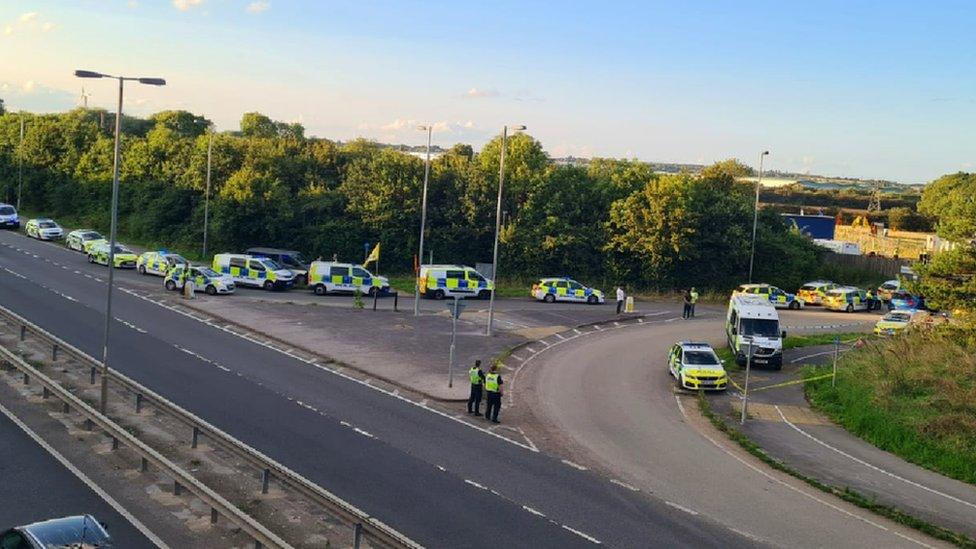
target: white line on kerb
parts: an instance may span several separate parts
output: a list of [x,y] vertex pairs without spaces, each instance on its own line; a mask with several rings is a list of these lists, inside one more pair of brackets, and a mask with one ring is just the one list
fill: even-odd
[[583,532],[570,527],[566,525],[561,525],[562,528],[567,530],[595,544],[602,544],[599,540]]
[[687,415],[684,408],[680,398],[678,395],[674,395],[676,401],[681,413],[683,417],[686,417]]
[[352,429],[359,434],[360,434],[369,438],[375,438],[375,436],[368,432],[364,430],[357,427],[356,427]]
[[162,549],[169,549],[166,544],[105,491],[32,430],[4,406],[0,403],[0,412],[6,416],[32,439],[108,504],[156,546]]
[[525,505],[522,505],[523,510],[527,511],[528,512],[537,516],[545,518],[545,515],[537,510]]
[[464,479],[464,482],[482,490],[488,491],[487,487],[474,481],[468,479]]
[[629,484],[619,480],[615,479],[610,479],[610,482],[617,485],[627,489],[636,492],[640,492],[639,488],[633,486]]
[[578,464],[568,460],[564,459],[560,460],[565,464],[569,466],[579,470],[584,471],[588,470],[587,467]]
[[686,507],[676,503],[669,501],[665,500],[665,504],[669,506],[689,514],[695,516],[699,514],[698,512]]
[[793,429],[822,446],[829,449],[862,465],[876,471],[928,492],[967,506],[976,509],[976,504],[961,499],[934,489],[928,487],[895,474],[869,463],[839,449],[815,437],[798,427],[787,419],[777,404],[775,408],[785,423]]

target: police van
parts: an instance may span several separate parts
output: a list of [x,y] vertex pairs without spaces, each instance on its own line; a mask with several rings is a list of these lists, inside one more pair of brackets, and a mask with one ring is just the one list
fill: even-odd
[[371,296],[378,292],[383,293],[389,292],[390,286],[387,278],[374,275],[361,266],[347,263],[315,261],[310,265],[308,272],[308,284],[313,290],[316,295],[324,295],[328,293],[351,293],[357,291]]
[[279,266],[273,261],[267,258],[250,256],[243,254],[225,254],[215,254],[212,265],[213,269],[219,273],[229,275],[236,284],[262,288],[266,290],[287,289],[294,285],[294,274],[290,271]]
[[265,257],[271,259],[281,267],[290,271],[295,275],[295,285],[305,285],[308,279],[309,262],[304,259],[299,251],[291,250],[286,250],[274,248],[260,247],[254,247],[245,250],[244,254],[256,257]]
[[435,299],[443,299],[447,297],[475,297],[488,300],[494,288],[493,282],[485,277],[472,267],[456,265],[423,265],[420,270],[419,283],[421,295]]
[[734,353],[738,365],[745,365],[751,348],[753,365],[768,366],[778,370],[782,367],[783,340],[786,336],[786,331],[780,331],[778,312],[765,296],[750,294],[738,294],[731,297],[727,313],[726,329],[729,346]]
[[143,252],[137,259],[137,271],[142,275],[151,274],[165,277],[169,271],[178,265],[184,265],[190,263],[179,254],[171,253],[165,250]]
[[13,229],[19,229],[20,226],[20,222],[18,214],[14,206],[8,204],[0,203],[0,228]]

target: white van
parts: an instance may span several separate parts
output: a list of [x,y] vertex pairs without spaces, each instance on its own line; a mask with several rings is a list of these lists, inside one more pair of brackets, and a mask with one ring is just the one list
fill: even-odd
[[378,292],[383,293],[388,293],[390,289],[388,278],[374,275],[360,265],[346,263],[319,261],[313,261],[307,272],[308,278],[308,286],[312,288],[316,295],[324,295],[328,293],[351,293],[357,291],[370,296]]
[[419,287],[422,296],[440,299],[447,297],[475,297],[488,300],[494,288],[493,282],[482,275],[472,267],[457,265],[423,265],[420,270]]
[[783,340],[786,336],[786,331],[781,332],[777,310],[763,295],[739,294],[731,297],[727,314],[726,329],[730,349],[735,353],[736,360],[739,365],[745,365],[750,349],[750,340],[753,347],[751,364],[769,366],[778,370],[782,367]]
[[229,276],[239,285],[258,287],[268,290],[285,289],[292,287],[295,281],[295,276],[290,270],[283,269],[272,260],[264,257],[257,257],[241,254],[218,254],[214,256],[212,267],[214,271]]

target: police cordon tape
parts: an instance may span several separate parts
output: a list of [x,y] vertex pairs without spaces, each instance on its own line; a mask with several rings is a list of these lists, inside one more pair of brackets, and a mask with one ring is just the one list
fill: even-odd
[[[358,535],[363,535],[378,546],[396,548],[418,548],[422,546],[376,518],[246,444],[242,442],[114,369],[109,369],[109,380],[135,395],[136,407],[144,403],[153,406],[191,428],[195,439],[202,435],[218,446],[239,456],[260,471],[263,479],[276,481],[284,487],[289,488],[353,527]],[[96,371],[101,371],[101,362],[14,312],[0,305],[0,319],[20,328],[20,339],[24,340],[29,332],[51,346],[54,358],[63,351]]]

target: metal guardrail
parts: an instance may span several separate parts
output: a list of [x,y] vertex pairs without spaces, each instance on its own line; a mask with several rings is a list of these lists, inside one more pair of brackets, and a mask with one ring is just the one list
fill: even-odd
[[[166,413],[192,429],[192,446],[196,447],[199,436],[204,436],[216,445],[234,453],[250,463],[262,474],[262,493],[267,493],[269,481],[273,479],[282,485],[291,489],[354,527],[355,535],[354,545],[358,549],[361,536],[380,546],[395,548],[421,548],[422,546],[381,521],[250,446],[242,442],[116,370],[109,368],[109,382],[117,384],[135,395],[134,411],[139,412],[142,406],[147,403]],[[0,306],[0,317],[11,324],[20,326],[20,339],[24,340],[29,332],[52,347],[52,359],[57,360],[59,353],[64,352],[91,366],[92,384],[97,373],[101,371],[101,362],[84,352],[5,307]]]
[[215,521],[217,514],[224,516],[254,539],[256,547],[283,548],[291,548],[289,544],[207,486],[104,415],[29,364],[20,357],[6,348],[0,347],[0,355],[9,364],[23,373],[25,385],[34,379],[42,385],[45,397],[52,395],[59,399],[69,408],[85,417],[92,425],[96,426],[113,439],[113,448],[117,448],[121,443],[141,455],[143,471],[150,464],[157,468],[174,480],[174,491],[178,494],[185,488],[211,507],[211,520]]

